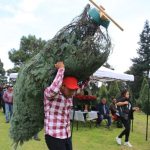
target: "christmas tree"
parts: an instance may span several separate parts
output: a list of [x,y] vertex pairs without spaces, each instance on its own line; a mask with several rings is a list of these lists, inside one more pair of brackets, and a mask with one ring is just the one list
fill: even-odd
[[82,14],[74,19],[71,23],[63,28],[55,35],[53,39],[49,40],[45,46],[41,51],[22,67],[19,73],[14,89],[14,109],[13,116],[11,122],[10,135],[16,145],[21,144],[25,141],[27,141],[32,138],[33,135],[37,133],[43,128],[44,122],[43,94],[45,87],[49,86],[53,80],[56,74],[56,69],[55,71],[54,64],[58,61],[63,61],[65,65],[65,76],[69,76],[68,75],[77,77],[79,81],[83,81],[95,72],[107,59],[111,49],[111,42],[107,32],[103,32],[97,23],[90,17],[88,13],[90,9],[90,5],[87,5],[84,10]]

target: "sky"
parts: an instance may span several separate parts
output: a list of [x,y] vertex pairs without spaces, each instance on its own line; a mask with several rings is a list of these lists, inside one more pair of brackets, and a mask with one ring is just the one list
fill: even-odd
[[[7,70],[13,67],[13,63],[9,60],[8,55],[8,51],[14,48],[18,50],[19,46],[20,40],[22,36],[34,35],[38,38],[42,38],[44,40],[48,40],[52,38],[60,29],[71,22],[73,18],[79,15],[87,4],[91,4],[91,7],[95,7],[87,0],[0,0],[0,58],[4,65],[4,69]],[[129,69],[132,64],[131,58],[137,57],[138,41],[140,40],[139,36],[143,29],[146,20],[150,20],[150,1],[148,0],[94,0],[98,5],[102,5],[105,9],[105,10],[118,24],[122,26],[124,30],[123,32],[118,28],[111,22],[108,28],[108,32],[111,38],[113,46],[113,50],[108,58],[108,62],[116,71],[120,72],[124,72]]]

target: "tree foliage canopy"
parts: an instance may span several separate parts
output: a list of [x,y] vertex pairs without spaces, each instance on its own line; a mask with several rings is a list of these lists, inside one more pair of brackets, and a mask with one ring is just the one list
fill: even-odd
[[5,75],[5,71],[3,67],[3,64],[0,58],[0,73],[3,77]]
[[42,50],[46,43],[46,41],[41,39],[42,38],[37,39],[34,35],[28,35],[28,37],[24,36],[23,35],[20,41],[20,46],[18,50],[14,49],[10,50],[8,54],[9,54],[9,58],[14,64],[15,66],[16,67],[11,70],[9,71],[14,71],[12,70],[19,71],[15,69],[16,68],[20,68],[20,66],[30,59],[38,53],[39,53],[40,50]]
[[142,32],[140,35],[140,41],[138,42],[139,48],[137,50],[138,57],[132,59],[133,64],[131,68],[130,69],[131,73],[135,76],[135,80],[133,84],[130,85],[132,85],[132,89],[133,93],[134,94],[136,98],[138,98],[140,89],[141,89],[141,85],[144,77],[148,75],[147,74],[148,70],[150,70],[150,28],[148,20],[146,20],[143,31]]
[[100,99],[104,98],[108,99],[108,91],[105,85],[106,84],[102,84],[102,85],[99,90],[98,95],[98,96]]
[[[81,82],[86,80],[90,76],[101,66],[105,63],[109,55],[111,48],[111,41],[107,32],[107,30],[102,31],[97,24],[88,17],[88,11],[91,6],[87,5],[82,14],[74,19],[72,22],[63,28],[50,40],[49,40],[41,51],[22,66],[20,70],[14,88],[14,102],[13,106],[14,112],[12,116],[11,123],[10,133],[11,137],[16,145],[20,143],[21,144],[25,141],[27,141],[32,138],[34,134],[38,133],[43,128],[44,124],[44,106],[43,101],[44,93],[44,89],[52,83],[57,72],[56,68],[54,68],[55,63],[59,61],[63,61],[65,65],[65,76],[73,76],[77,78]],[[20,60],[16,62],[16,65],[21,65],[25,61],[24,56]],[[30,50],[29,52],[26,47],[23,52],[27,52],[25,56],[29,56]],[[19,47],[22,49],[22,46]]]
[[5,71],[3,67],[3,64],[0,58],[0,84],[3,83],[4,79],[5,80],[4,74],[5,76]]
[[113,81],[113,83],[112,81],[109,87],[108,94],[109,92],[109,98],[114,97],[116,98],[117,97],[120,95],[120,92],[117,81]]

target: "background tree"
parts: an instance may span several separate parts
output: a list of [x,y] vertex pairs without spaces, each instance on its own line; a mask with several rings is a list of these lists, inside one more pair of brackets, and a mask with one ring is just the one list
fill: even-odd
[[6,78],[5,77],[5,71],[3,67],[3,64],[0,58],[0,84],[4,82],[5,82]]
[[5,75],[5,71],[3,67],[3,64],[0,58],[0,73],[3,77]]
[[120,95],[120,91],[118,86],[118,82],[117,81],[113,81],[113,83],[112,81],[109,87],[108,94],[109,92],[109,102],[111,98],[111,97],[115,97],[116,98]]
[[107,61],[106,64],[105,62],[103,66],[112,70],[114,70],[114,69]]
[[99,90],[98,95],[98,102],[101,98],[106,97],[104,98],[108,99],[108,92],[105,84],[102,84],[102,85]]
[[143,112],[147,114],[147,112],[150,116],[150,108],[148,104],[148,93],[149,91],[150,92],[149,90],[148,92],[149,89],[149,85],[147,84],[146,83],[143,89],[142,89],[140,97],[141,97],[140,101],[141,99],[141,107]]
[[24,36],[23,35],[20,41],[20,46],[18,50],[14,49],[10,50],[8,54],[9,54],[9,58],[14,64],[14,68],[8,70],[8,73],[17,72],[18,72],[18,71],[21,66],[22,65],[31,58],[36,55],[39,51],[43,49],[43,48],[46,43],[46,41],[41,39],[42,38],[37,39],[34,35],[28,35],[28,37]]
[[7,75],[9,75],[11,73],[17,73],[19,71],[20,67],[15,66],[14,68],[10,69],[7,70]]
[[148,86],[148,82],[146,78],[144,78],[142,83],[141,90],[140,89],[139,97],[137,101],[137,105],[141,108],[142,108],[143,100],[143,95],[146,94],[146,93],[149,94],[147,92],[145,93],[145,88],[147,84]]
[[147,74],[146,74],[149,69],[150,69],[150,64],[149,66],[150,62],[150,31],[149,22],[146,20],[143,31],[142,32],[140,35],[140,41],[138,42],[139,48],[137,50],[138,57],[132,59],[133,64],[131,68],[130,67],[130,72],[135,76],[135,80],[134,82],[130,84],[134,95],[136,99],[139,97],[139,93],[141,88],[141,86],[143,79]]

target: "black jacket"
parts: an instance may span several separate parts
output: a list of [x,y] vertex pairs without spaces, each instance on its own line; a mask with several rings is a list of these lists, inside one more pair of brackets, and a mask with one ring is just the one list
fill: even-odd
[[[103,106],[104,108],[104,104],[100,103],[97,105],[97,111],[98,111],[100,115],[104,115],[104,110]],[[110,115],[109,114],[109,108],[107,104],[105,104],[105,106],[106,114],[105,115]]]
[[127,99],[123,97],[121,97],[117,99],[117,102],[123,102],[127,101],[130,103],[127,105],[121,106],[117,106],[117,110],[118,110],[120,116],[124,115],[123,114],[123,113],[128,114],[128,118],[132,120],[134,119],[133,114],[133,107],[131,102],[130,99]]

